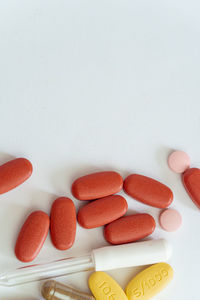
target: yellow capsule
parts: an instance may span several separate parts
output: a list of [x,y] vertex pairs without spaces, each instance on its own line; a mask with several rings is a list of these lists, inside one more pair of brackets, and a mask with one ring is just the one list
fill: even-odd
[[107,274],[103,272],[97,271],[99,272],[95,272],[90,276],[89,281],[89,286],[96,300],[128,300],[123,290],[122,289],[114,279]]
[[173,276],[173,270],[171,266],[169,264],[165,263],[159,263],[147,268],[147,269],[141,272],[132,279],[128,284],[126,288],[126,293],[129,300],[145,300],[149,299],[154,296],[158,293],[172,280]]

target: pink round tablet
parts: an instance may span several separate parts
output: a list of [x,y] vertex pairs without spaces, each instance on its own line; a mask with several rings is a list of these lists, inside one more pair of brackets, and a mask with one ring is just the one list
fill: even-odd
[[177,210],[173,209],[167,209],[162,212],[161,213],[159,217],[160,226],[165,230],[170,232],[175,231],[181,226],[182,222],[182,218],[180,214]]
[[190,166],[190,158],[187,153],[186,153],[183,151],[175,151],[171,153],[168,158],[168,165],[170,169],[176,173],[182,173],[187,170]]

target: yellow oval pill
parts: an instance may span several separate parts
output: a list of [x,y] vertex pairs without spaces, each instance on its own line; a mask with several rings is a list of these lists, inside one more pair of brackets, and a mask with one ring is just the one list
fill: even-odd
[[173,270],[171,266],[169,264],[165,263],[159,263],[147,268],[147,269],[141,272],[132,279],[128,284],[126,288],[126,293],[129,300],[145,300],[149,299],[154,296],[158,293],[172,280],[173,276]]
[[107,274],[103,272],[97,271],[99,272],[95,272],[90,276],[89,281],[89,286],[91,291],[96,299],[97,300],[127,300],[127,298],[123,290],[122,289],[114,279]]

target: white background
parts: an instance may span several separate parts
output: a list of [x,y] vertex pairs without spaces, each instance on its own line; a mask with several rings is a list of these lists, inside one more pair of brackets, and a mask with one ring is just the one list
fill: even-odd
[[[172,188],[175,196],[172,206],[181,212],[183,219],[183,227],[177,233],[165,233],[158,225],[152,238],[165,238],[173,244],[174,251],[170,263],[174,268],[175,276],[173,281],[155,300],[199,300],[199,291],[200,237],[199,233],[200,221],[199,211],[188,197],[183,187],[179,176],[169,170],[166,163],[167,156],[172,149],[179,149],[187,151],[191,157],[193,167],[200,167],[200,38],[199,0],[171,0],[164,1],[135,0],[96,1],[84,0],[43,0],[0,0],[0,164],[14,157],[27,157],[33,163],[34,169],[33,175],[26,183],[14,190],[0,197],[0,271],[4,271],[24,265],[14,257],[14,247],[17,234],[27,215],[35,209],[41,209],[49,213],[52,202],[59,196],[70,196],[78,207],[80,202],[71,197],[70,187],[73,179],[88,172],[103,170],[118,170],[124,177],[133,172],[150,176],[163,182]],[[52,246],[49,235],[35,263],[49,261],[73,255],[83,254],[91,249],[106,245],[101,229],[87,230],[78,227],[75,244],[71,250],[60,252]],[[0,288],[0,300],[33,300],[40,299],[40,282],[12,288]],[[159,209],[148,207],[126,196],[129,204],[129,213],[134,211],[151,213],[158,223]],[[141,267],[111,272],[123,287]],[[86,291],[88,273],[62,278],[62,280]]]

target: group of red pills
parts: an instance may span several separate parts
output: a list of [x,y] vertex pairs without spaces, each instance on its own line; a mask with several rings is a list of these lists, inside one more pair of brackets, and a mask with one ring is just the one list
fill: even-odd
[[[79,209],[77,216],[75,206],[72,200],[65,197],[61,197],[55,200],[52,205],[50,217],[43,211],[35,211],[28,216],[20,231],[16,242],[15,251],[16,257],[23,262],[30,262],[38,255],[44,243],[50,228],[51,239],[54,246],[60,250],[65,250],[70,248],[74,243],[76,232],[76,218],[82,227],[87,229],[105,226],[104,231],[105,239],[112,244],[122,244],[137,241],[149,235],[154,231],[156,224],[154,219],[150,214],[141,213],[124,216],[127,211],[128,207],[126,199],[120,195],[115,195],[123,188],[126,194],[139,201],[145,204],[166,210],[161,212],[160,219],[160,223],[163,228],[169,231],[173,231],[179,227],[181,223],[181,216],[176,210],[170,209],[165,209],[173,202],[173,194],[170,188],[163,184],[151,178],[137,174],[131,174],[124,180],[118,172],[111,171],[93,173],[79,178],[73,182],[71,190],[74,197],[82,201],[91,201]],[[3,194],[16,187],[22,183],[32,175],[32,164],[26,158],[18,158],[6,163],[0,167],[0,193]],[[172,153],[168,160],[168,164],[171,169],[178,173],[178,167],[182,166],[184,186],[195,203],[200,204],[200,184],[200,169],[189,169],[188,163],[185,158],[180,159],[180,151],[175,151],[176,154]]]

